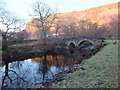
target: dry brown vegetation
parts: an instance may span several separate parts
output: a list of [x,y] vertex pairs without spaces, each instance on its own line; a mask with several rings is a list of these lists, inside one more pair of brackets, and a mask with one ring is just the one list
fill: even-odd
[[[107,5],[98,7],[87,9],[89,10],[80,11],[76,11],[64,13],[58,13],[52,28],[50,29],[50,33],[49,31],[47,32],[48,34],[52,33],[56,33],[56,29],[58,32],[58,33],[68,37],[79,36],[83,37],[84,36],[101,37],[101,35],[106,38],[117,37],[118,33],[118,3],[114,3]],[[33,18],[26,26],[26,30],[33,35],[37,36],[36,33],[38,33],[38,28],[36,26],[38,18]]]

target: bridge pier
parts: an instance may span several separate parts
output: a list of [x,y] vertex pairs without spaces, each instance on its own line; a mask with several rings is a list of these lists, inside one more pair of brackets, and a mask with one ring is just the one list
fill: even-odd
[[93,38],[94,39],[90,38],[91,39],[87,38],[72,38],[70,39],[64,39],[63,41],[64,45],[65,43],[64,48],[71,50],[69,51],[78,50],[82,50],[80,49],[86,50],[90,50],[94,51],[94,49],[95,49],[97,45],[101,45],[99,46],[103,45],[103,43],[101,44],[101,39],[97,39]]
[[[67,45],[69,48],[70,49],[74,48],[79,49],[88,47],[91,48],[91,50],[94,45],[94,43],[92,41],[88,40],[84,39],[86,40],[78,41],[80,42],[72,41],[67,42],[68,45]],[[91,46],[92,47],[90,47],[90,46]]]

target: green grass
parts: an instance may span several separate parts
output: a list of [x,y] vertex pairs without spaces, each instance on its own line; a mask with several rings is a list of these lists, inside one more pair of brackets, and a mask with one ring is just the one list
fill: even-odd
[[[116,41],[108,41],[110,44],[106,46],[94,56],[87,60],[86,60],[83,62],[84,64],[79,65],[78,70],[74,72],[68,74],[63,81],[59,82],[58,83],[53,85],[54,88],[117,88],[118,86],[118,43],[116,44],[112,44]],[[82,68],[86,69],[84,70],[80,69]]]

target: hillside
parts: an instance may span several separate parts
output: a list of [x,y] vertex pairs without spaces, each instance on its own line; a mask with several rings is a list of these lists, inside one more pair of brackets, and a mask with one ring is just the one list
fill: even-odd
[[[118,3],[114,3],[107,5],[98,7],[92,8],[86,10],[80,11],[75,11],[63,13],[56,14],[58,15],[58,16],[57,20],[61,19],[64,20],[66,19],[69,23],[70,20],[68,19],[71,18],[71,17],[78,21],[81,20],[89,20],[93,23],[98,23],[98,25],[105,25],[111,22],[113,18],[114,19],[117,19],[118,17]],[[36,28],[35,25],[37,22],[37,18],[33,18],[35,19],[30,20],[26,26],[26,28],[27,32],[34,33],[38,30],[37,26]]]
[[111,18],[116,17],[114,16],[118,15],[118,3],[114,3],[112,4],[111,4],[103,6],[93,8],[87,9],[89,10],[80,11],[76,11],[65,13],[61,13],[61,16],[70,16],[75,17],[79,20],[85,20],[89,19],[90,21],[100,23],[98,24],[103,24],[107,23],[111,21]]

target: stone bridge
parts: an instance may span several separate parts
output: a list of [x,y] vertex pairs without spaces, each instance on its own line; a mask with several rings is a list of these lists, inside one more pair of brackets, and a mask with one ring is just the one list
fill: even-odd
[[78,47],[84,44],[85,45],[94,45],[99,44],[104,40],[106,39],[103,38],[71,38],[67,39],[64,39],[63,41],[65,44],[66,45],[69,47],[70,46],[74,47]]

